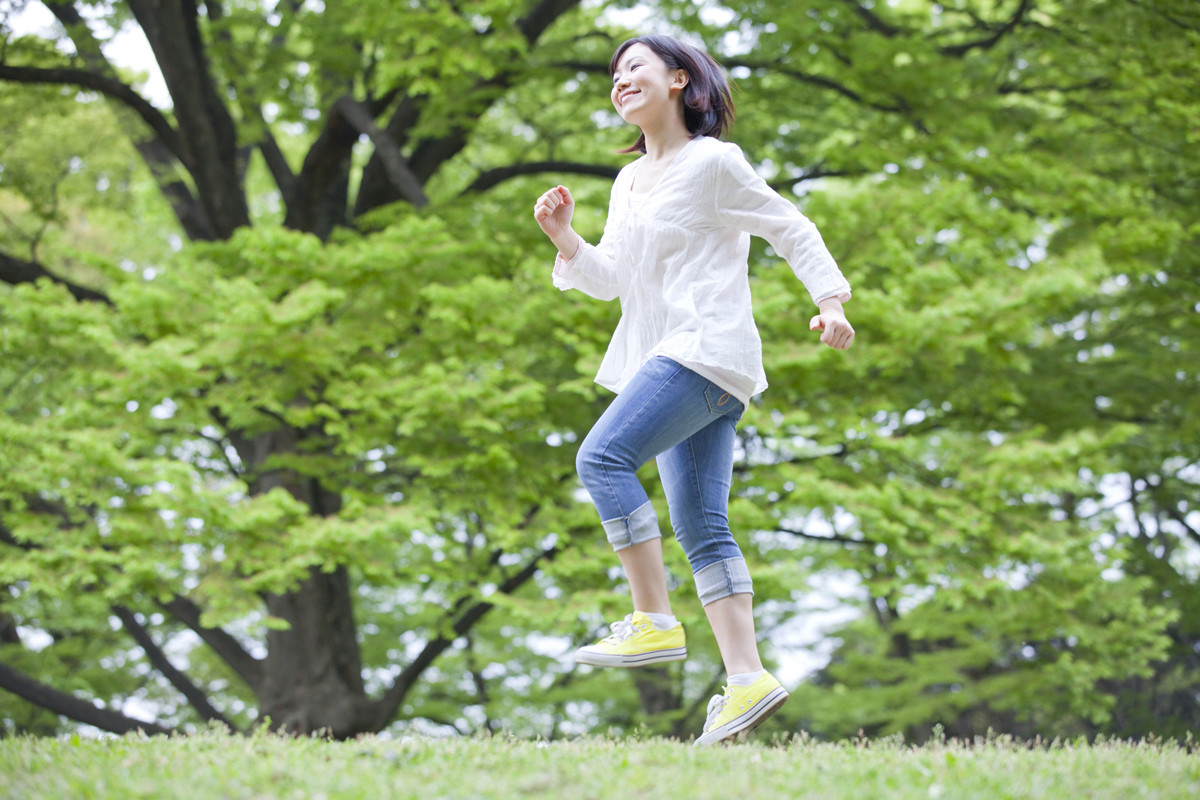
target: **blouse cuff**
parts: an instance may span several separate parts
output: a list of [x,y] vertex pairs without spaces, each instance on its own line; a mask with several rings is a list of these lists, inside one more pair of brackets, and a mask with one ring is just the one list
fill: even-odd
[[574,256],[567,260],[561,253],[557,251],[552,274],[552,281],[554,286],[564,291],[574,288],[574,284],[569,280],[569,274],[577,264],[584,249],[585,242],[579,237],[578,247]]
[[828,291],[814,298],[814,302],[818,304],[824,300],[834,298],[844,303],[851,299],[851,293],[848,288],[838,290]]

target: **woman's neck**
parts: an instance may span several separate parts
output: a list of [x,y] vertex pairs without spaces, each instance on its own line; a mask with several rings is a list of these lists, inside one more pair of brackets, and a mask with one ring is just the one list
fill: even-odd
[[681,113],[658,126],[642,128],[646,149],[646,158],[653,162],[657,162],[669,159],[679,152],[694,136],[688,130]]

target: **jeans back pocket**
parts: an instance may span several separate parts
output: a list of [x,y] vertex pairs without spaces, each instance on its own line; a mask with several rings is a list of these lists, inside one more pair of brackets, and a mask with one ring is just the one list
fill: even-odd
[[707,402],[711,413],[718,416],[723,416],[732,412],[736,412],[735,419],[739,419],[744,409],[740,400],[731,393],[711,381],[705,392]]

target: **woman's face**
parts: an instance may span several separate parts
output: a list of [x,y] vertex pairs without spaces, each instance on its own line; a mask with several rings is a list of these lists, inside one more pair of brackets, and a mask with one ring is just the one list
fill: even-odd
[[620,57],[613,75],[612,102],[619,115],[628,123],[641,124],[651,121],[653,117],[671,108],[679,93],[687,83],[687,73],[681,69],[671,70],[663,60],[647,46],[639,42],[628,47]]

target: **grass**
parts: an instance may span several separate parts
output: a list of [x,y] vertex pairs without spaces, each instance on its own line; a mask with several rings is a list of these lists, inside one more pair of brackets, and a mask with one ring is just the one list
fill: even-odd
[[803,740],[769,743],[761,741],[706,749],[662,739],[593,739],[547,743],[497,737],[488,739],[366,738],[344,742],[287,738],[263,734],[244,739],[211,730],[191,736],[167,738],[43,739],[24,738],[0,740],[0,798],[72,800],[79,798],[188,798],[285,798],[338,800],[360,798],[500,798],[590,800],[645,798],[806,798],[873,798],[934,800],[956,798],[1200,798],[1200,756],[1194,748],[1159,742],[1057,743],[1029,748],[1004,737],[970,744],[947,742],[915,747],[893,740],[831,744]]

